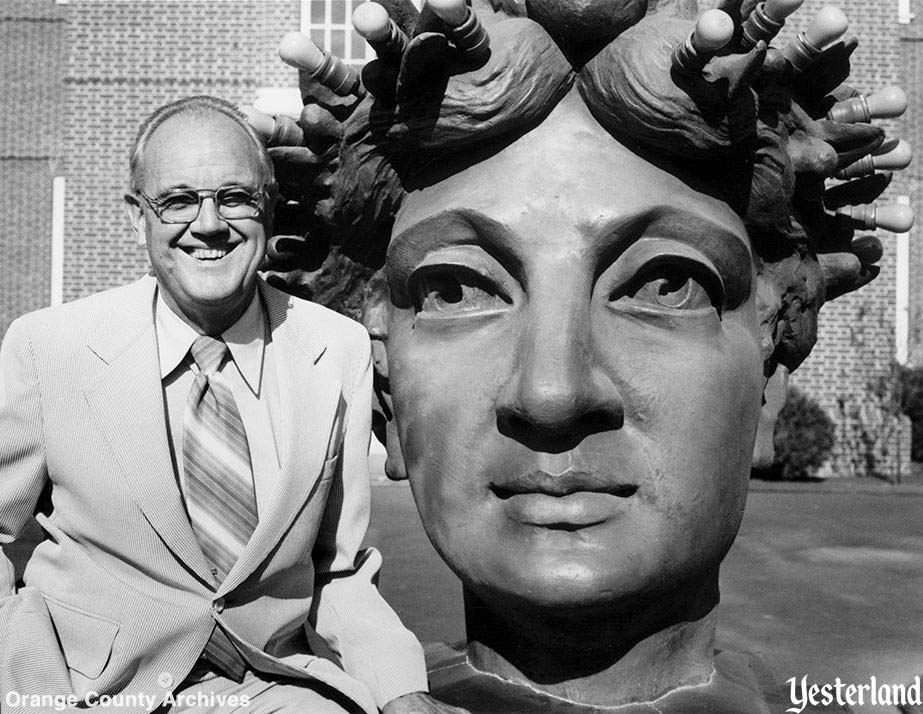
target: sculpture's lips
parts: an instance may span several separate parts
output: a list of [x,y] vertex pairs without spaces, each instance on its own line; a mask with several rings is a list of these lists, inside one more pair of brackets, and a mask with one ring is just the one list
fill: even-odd
[[637,491],[637,486],[632,484],[614,483],[611,476],[568,469],[560,474],[552,474],[539,470],[530,472],[503,483],[491,483],[490,487],[494,494],[502,499],[524,494],[537,494],[558,497],[562,497],[581,492],[602,493],[625,498],[629,497]]
[[503,502],[506,512],[511,519],[525,525],[536,526],[547,529],[571,531],[600,524],[612,519],[624,508],[625,500],[637,492],[637,486],[632,484],[613,483],[611,476],[568,470],[560,474],[552,474],[542,471],[533,471],[501,484],[491,483],[491,491]]

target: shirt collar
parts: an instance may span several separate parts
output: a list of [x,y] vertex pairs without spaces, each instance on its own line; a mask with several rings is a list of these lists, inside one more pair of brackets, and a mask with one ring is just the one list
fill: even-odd
[[258,394],[263,364],[266,329],[266,319],[259,295],[259,291],[255,291],[253,298],[245,313],[228,329],[222,335],[243,378],[253,393]]
[[[228,346],[231,356],[248,387],[256,394],[259,390],[264,356],[266,320],[257,290],[247,309],[240,319],[220,335]],[[161,379],[167,378],[185,358],[199,333],[171,309],[163,299],[162,293],[158,288],[155,316]]]

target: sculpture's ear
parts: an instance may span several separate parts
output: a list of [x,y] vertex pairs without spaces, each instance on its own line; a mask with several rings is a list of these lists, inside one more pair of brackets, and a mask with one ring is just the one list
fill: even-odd
[[124,196],[125,209],[138,245],[142,246],[146,246],[146,225],[140,203],[139,198],[134,193],[126,192]]
[[773,444],[774,428],[787,396],[789,374],[800,365],[810,352],[816,340],[818,313],[824,298],[824,280],[819,264],[811,254],[794,251],[790,255],[770,262],[762,263],[758,271],[756,303],[760,321],[760,333],[765,370],[763,374],[769,374],[763,391],[763,401],[754,448],[753,464],[754,468],[767,468],[772,465],[774,453]]
[[370,280],[365,291],[361,320],[368,332],[371,342],[374,377],[374,394],[372,428],[376,438],[385,445],[387,453],[385,464],[385,473],[390,480],[405,480],[407,475],[398,437],[397,428],[392,408],[387,356],[388,326],[388,317],[391,306],[388,287],[383,270],[379,270]]
[[788,391],[789,371],[784,365],[778,365],[773,373],[767,380],[763,393],[763,402],[759,418],[753,456],[753,468],[762,469],[770,468],[774,459],[774,448],[773,441],[775,426],[779,415],[786,401]]

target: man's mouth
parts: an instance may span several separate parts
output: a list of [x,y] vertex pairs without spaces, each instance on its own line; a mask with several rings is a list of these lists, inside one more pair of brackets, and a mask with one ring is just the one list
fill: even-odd
[[225,246],[204,248],[198,247],[181,247],[184,252],[197,260],[204,261],[215,261],[223,258],[233,251],[237,244]]

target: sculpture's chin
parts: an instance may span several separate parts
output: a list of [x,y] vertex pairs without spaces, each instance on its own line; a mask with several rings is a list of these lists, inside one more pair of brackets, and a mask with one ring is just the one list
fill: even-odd
[[613,39],[640,20],[645,14],[648,8],[648,0],[527,0],[527,9],[529,17],[545,27],[547,31],[559,41],[572,47],[579,47],[591,44],[602,44]]

